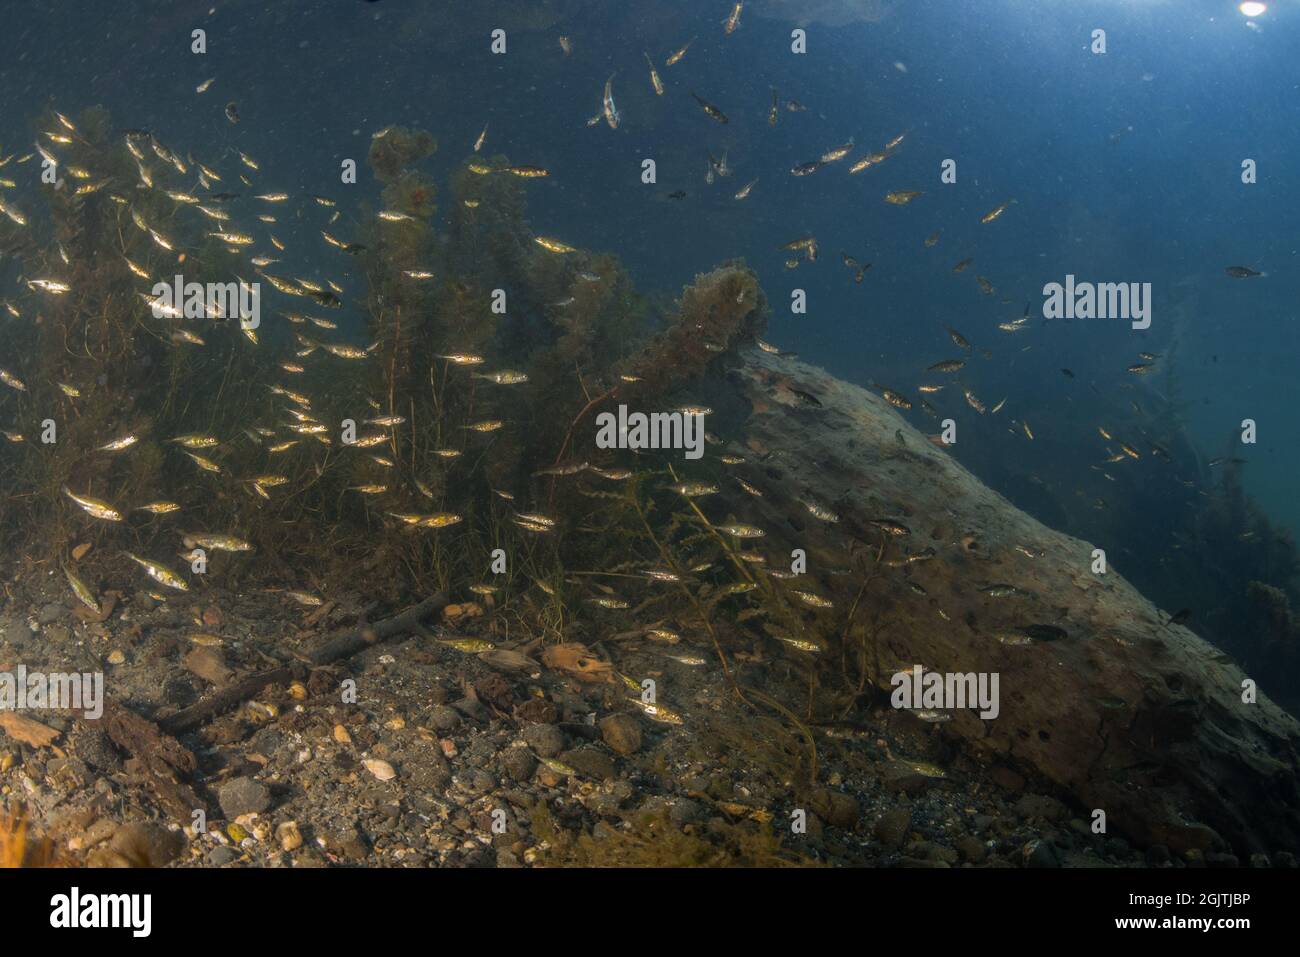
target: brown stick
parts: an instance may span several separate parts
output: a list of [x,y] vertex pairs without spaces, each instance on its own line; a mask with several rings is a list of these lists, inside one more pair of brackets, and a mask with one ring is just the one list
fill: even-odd
[[[413,630],[423,618],[446,606],[449,598],[445,592],[441,592],[387,620],[355,629],[329,639],[302,658],[310,667],[320,667],[354,655],[376,643]],[[295,666],[287,665],[256,673],[162,720],[158,725],[170,734],[179,734],[193,729],[254,695],[270,684],[286,682],[293,677]]]
[[290,665],[258,672],[234,684],[220,690],[208,697],[163,719],[159,724],[160,728],[173,735],[192,730],[219,714],[252,697],[270,684],[290,681],[293,676],[293,669]]
[[373,644],[412,630],[426,617],[446,607],[449,599],[446,592],[441,592],[389,619],[367,626],[360,627],[329,640],[307,656],[306,660],[312,667],[319,667],[356,654]]
[[591,399],[574,418],[567,431],[559,452],[553,465],[558,466],[569,446],[573,433],[577,426],[589,411],[599,403],[618,394],[620,386],[615,386],[605,392]]

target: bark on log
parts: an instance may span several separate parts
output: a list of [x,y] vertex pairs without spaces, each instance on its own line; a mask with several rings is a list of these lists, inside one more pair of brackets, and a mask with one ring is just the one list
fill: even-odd
[[448,604],[447,592],[440,592],[395,616],[371,625],[364,625],[329,639],[306,656],[307,663],[313,667],[319,667],[356,654],[368,647],[386,639],[414,630],[424,618],[439,611]]
[[[110,699],[103,702],[102,726],[109,739],[136,762],[133,776],[135,781],[151,791],[161,807],[181,820],[188,820],[195,809],[208,810],[206,803],[186,782],[198,766],[194,755],[174,738],[160,730],[157,725]],[[91,719],[79,718],[80,723],[91,724]]]
[[[1032,769],[1060,786],[1087,820],[1095,808],[1106,812],[1108,827],[1145,844],[1162,843],[1176,850],[1220,847],[1220,836],[1241,853],[1300,849],[1300,788],[1297,784],[1300,723],[1261,694],[1257,703],[1242,703],[1244,673],[1191,631],[1166,621],[1115,569],[1093,575],[1093,545],[1046,527],[988,488],[904,420],[880,397],[797,360],[745,349],[728,377],[751,407],[744,429],[751,461],[740,474],[764,487],[750,517],[767,529],[774,551],[804,548],[817,592],[834,599],[842,640],[869,643],[870,680],[888,691],[892,674],[920,665],[938,672],[998,672],[1001,714],[987,722],[968,709],[942,727],[976,753]],[[884,544],[884,557],[852,623],[844,619],[864,576],[827,573],[849,565],[849,550],[874,554]],[[1000,642],[995,635],[1037,624],[1064,630],[1022,646]],[[841,515],[839,523],[818,522],[799,501],[811,495]],[[887,536],[872,520],[899,521],[910,533]],[[1014,585],[1018,593],[998,598],[980,590],[994,584]],[[934,558],[908,563],[901,559],[934,548]]]

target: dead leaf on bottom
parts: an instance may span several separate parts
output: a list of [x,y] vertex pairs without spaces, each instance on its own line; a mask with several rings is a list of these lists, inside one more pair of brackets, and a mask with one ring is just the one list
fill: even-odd
[[449,604],[443,610],[443,618],[447,624],[454,625],[468,618],[481,617],[484,613],[482,606],[474,602],[467,602],[462,604]]
[[106,591],[99,601],[99,613],[93,612],[88,607],[79,604],[73,607],[73,614],[83,621],[92,622],[104,622],[110,615],[115,608],[121,592],[115,591]]
[[613,680],[613,666],[609,663],[596,658],[585,645],[575,642],[571,642],[548,646],[542,651],[542,662],[549,668],[562,671],[584,682],[605,682]]
[[532,672],[537,670],[537,663],[531,658],[517,651],[509,649],[492,649],[478,654],[479,660],[490,667],[504,671]]

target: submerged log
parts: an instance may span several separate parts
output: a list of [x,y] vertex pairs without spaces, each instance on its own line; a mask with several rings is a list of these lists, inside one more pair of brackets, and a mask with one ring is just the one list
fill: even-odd
[[163,719],[158,725],[169,734],[180,734],[194,729],[251,698],[270,684],[289,682],[298,670],[305,672],[307,667],[318,668],[348,658],[373,645],[416,629],[422,619],[437,612],[447,605],[448,599],[444,590],[392,617],[371,625],[363,625],[332,637],[301,657],[300,662],[257,672]]
[[[889,691],[892,676],[921,664],[927,672],[998,674],[1000,707],[996,718],[984,720],[972,709],[956,711],[942,729],[982,759],[1020,766],[1055,783],[1090,823],[1101,809],[1108,828],[1145,845],[1258,852],[1300,849],[1300,787],[1296,786],[1300,723],[1261,694],[1251,704],[1243,701],[1244,672],[1187,628],[1172,624],[1113,568],[1094,574],[1094,545],[1048,528],[984,485],[876,395],[792,358],[745,349],[727,376],[750,407],[743,429],[748,461],[740,475],[764,488],[749,517],[768,531],[769,554],[807,553],[808,577],[776,584],[789,597],[788,585],[817,592],[835,602],[833,611],[804,612],[810,625],[840,644],[821,657],[860,668],[865,686]],[[819,520],[805,504],[817,501],[837,513],[839,521]]]

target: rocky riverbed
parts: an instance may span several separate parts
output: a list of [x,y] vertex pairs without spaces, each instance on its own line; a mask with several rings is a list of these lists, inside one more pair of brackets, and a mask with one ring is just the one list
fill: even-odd
[[[376,644],[354,657],[265,690],[180,739],[196,759],[186,784],[203,802],[202,815],[186,814],[157,790],[140,756],[124,753],[97,722],[66,711],[28,711],[50,734],[9,726],[0,736],[0,793],[10,814],[21,808],[67,863],[92,866],[273,867],[369,866],[760,865],[1083,867],[1112,866],[1290,865],[1290,860],[1240,862],[1229,855],[1132,848],[1122,837],[1092,834],[1081,813],[1011,767],[975,765],[944,732],[882,702],[851,722],[803,729],[740,702],[709,648],[682,643],[666,649],[642,637],[589,640],[589,651],[620,674],[652,678],[681,724],[668,724],[645,714],[619,680],[588,681],[543,664],[538,647],[514,648],[490,609],[463,601],[427,622],[429,627]],[[143,591],[113,596],[115,606],[101,622],[75,611],[60,573],[12,568],[0,610],[0,670],[103,672],[108,697],[136,714],[156,722],[243,676],[292,659],[312,639],[356,624],[363,598],[339,594],[327,607],[286,614],[283,597],[267,592],[231,593],[214,587],[159,603]],[[797,672],[758,653],[738,659],[751,684],[760,676],[772,696],[798,699]],[[475,652],[483,640],[510,654]]]

